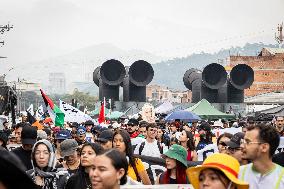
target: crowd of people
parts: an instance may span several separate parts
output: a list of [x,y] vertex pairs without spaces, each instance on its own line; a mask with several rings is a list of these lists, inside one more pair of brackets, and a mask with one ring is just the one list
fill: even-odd
[[[251,120],[236,121],[233,126],[241,128],[241,132],[231,134],[226,132],[220,135],[213,134],[212,130],[213,126],[210,122],[203,121],[199,122],[183,122],[178,120],[167,124],[162,118],[157,122],[149,123],[143,120],[136,119],[122,120],[106,126],[95,125],[93,121],[89,120],[84,123],[67,123],[62,127],[54,126],[52,121],[44,122],[44,129],[39,129],[24,121],[13,125],[8,122],[3,122],[3,128],[0,132],[0,189],[25,188],[58,189],[116,189],[122,186],[143,185],[180,184],[191,186],[196,189],[234,189],[263,188],[284,189],[284,152],[275,153],[280,143],[280,137],[284,136],[284,117],[277,117],[274,123],[258,123]],[[150,178],[147,167],[140,158],[144,156],[163,159],[164,165],[164,170]],[[201,162],[198,157],[198,152],[210,145],[215,145],[218,152],[210,153]],[[231,127],[230,123],[224,127]]]

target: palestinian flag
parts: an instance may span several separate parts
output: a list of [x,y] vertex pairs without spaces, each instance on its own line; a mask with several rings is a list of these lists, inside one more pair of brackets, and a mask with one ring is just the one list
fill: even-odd
[[47,108],[49,114],[55,125],[56,126],[63,127],[64,123],[64,119],[65,115],[64,114],[53,102],[48,96],[44,94],[44,92],[40,89],[43,99]]

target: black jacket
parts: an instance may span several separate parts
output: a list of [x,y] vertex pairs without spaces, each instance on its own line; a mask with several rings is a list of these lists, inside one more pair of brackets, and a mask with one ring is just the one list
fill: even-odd
[[91,189],[92,187],[91,188],[91,183],[89,177],[89,175],[83,171],[82,170],[78,170],[78,172],[70,177],[67,182],[66,187],[65,185],[65,189]]

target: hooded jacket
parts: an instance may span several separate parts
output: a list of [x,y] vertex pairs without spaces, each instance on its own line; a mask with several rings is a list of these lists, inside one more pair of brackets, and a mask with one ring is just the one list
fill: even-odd
[[[47,140],[43,139],[35,143],[32,150],[32,163],[33,169],[27,171],[27,173],[34,181],[35,183],[35,177],[38,176],[42,177],[44,179],[44,183],[43,186],[39,186],[39,188],[46,189],[64,189],[65,186],[69,177],[68,171],[62,168],[58,168],[58,169],[55,168],[56,162],[55,152],[53,147],[51,143]],[[48,165],[44,169],[40,169],[37,165],[35,158],[35,149],[39,144],[43,144],[47,146],[49,153],[49,160]]]

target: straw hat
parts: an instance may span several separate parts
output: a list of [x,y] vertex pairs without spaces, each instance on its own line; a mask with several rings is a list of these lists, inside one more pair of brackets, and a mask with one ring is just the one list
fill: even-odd
[[234,158],[233,157],[226,154],[217,153],[211,155],[206,158],[202,165],[186,169],[186,173],[191,183],[195,189],[199,189],[199,175],[202,170],[210,168],[215,169],[217,169],[223,172],[229,180],[233,182],[237,187],[237,189],[247,189],[249,188],[249,184],[238,179],[238,175],[240,166],[239,162]]

